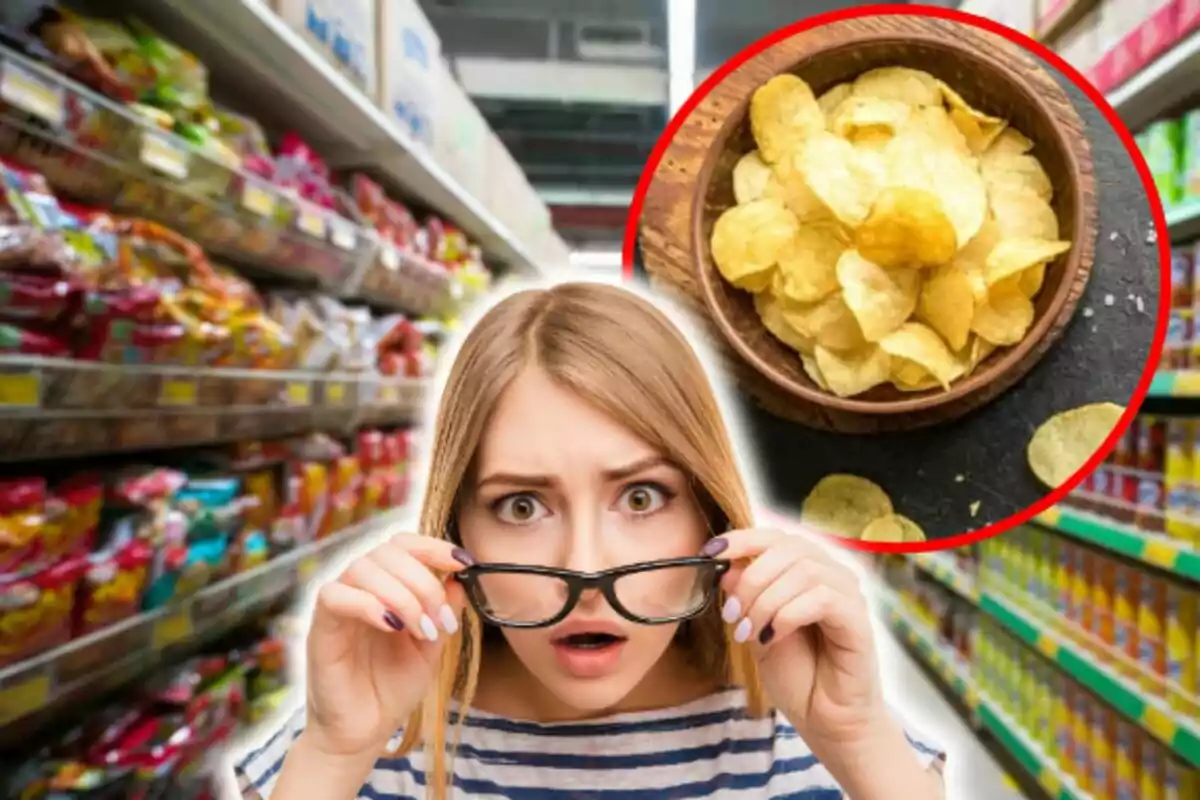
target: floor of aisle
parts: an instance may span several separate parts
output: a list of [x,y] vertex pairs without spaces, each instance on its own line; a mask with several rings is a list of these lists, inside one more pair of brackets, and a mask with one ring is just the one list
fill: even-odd
[[889,631],[880,624],[878,641],[880,662],[884,669],[885,690],[904,710],[906,719],[924,734],[938,742],[948,751],[946,800],[1024,800],[1025,795],[1020,791],[961,716],[945,699],[933,682]]

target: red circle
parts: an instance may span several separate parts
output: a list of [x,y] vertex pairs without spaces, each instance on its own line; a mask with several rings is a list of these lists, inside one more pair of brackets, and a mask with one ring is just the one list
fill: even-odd
[[1130,132],[1099,90],[1074,68],[1054,52],[1025,35],[991,20],[955,10],[922,6],[882,4],[827,12],[786,26],[749,45],[712,73],[691,95],[672,118],[651,153],[635,190],[628,216],[622,250],[623,274],[628,280],[633,278],[633,257],[641,212],[649,186],[658,165],[678,130],[703,98],[732,72],[750,59],[793,35],[834,22],[872,16],[899,15],[943,19],[974,26],[1000,36],[1028,50],[1058,70],[1092,101],[1115,131],[1130,155],[1145,188],[1158,236],[1157,242],[1160,266],[1158,315],[1151,353],[1138,384],[1120,421],[1101,447],[1067,482],[1024,510],[976,531],[915,544],[869,543],[835,537],[826,537],[848,549],[886,553],[915,553],[941,550],[965,545],[991,537],[1023,523],[1060,501],[1103,461],[1132,422],[1148,392],[1159,362],[1168,324],[1169,308],[1162,300],[1162,287],[1170,284],[1170,247],[1164,210],[1147,165]]

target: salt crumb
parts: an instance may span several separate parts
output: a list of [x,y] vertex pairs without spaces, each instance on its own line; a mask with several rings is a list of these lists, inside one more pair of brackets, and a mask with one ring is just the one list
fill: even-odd
[[965,478],[965,476],[961,474],[957,474],[955,477],[955,482],[960,483],[964,482]]
[[1113,241],[1115,242],[1119,238],[1119,234],[1114,231],[1110,233],[1109,237],[1109,241]]
[[1152,244],[1156,243],[1157,239],[1157,232],[1155,228],[1151,227],[1148,232],[1146,238],[1146,244]]
[[1135,294],[1131,293],[1127,295],[1127,299],[1131,301],[1135,300]]
[[1092,334],[1093,333],[1096,333],[1098,330],[1098,326],[1094,325],[1093,325],[1091,329]]
[[1082,313],[1085,318],[1091,318],[1094,314],[1094,310],[1090,307],[1085,307]]
[[1115,297],[1111,294],[1106,294],[1105,299],[1104,297],[1104,302],[1107,307],[1112,307],[1115,302]]
[[1136,298],[1136,303],[1137,309],[1139,313],[1144,313],[1145,309],[1144,299],[1140,296]]
[[981,503],[980,501],[975,501],[970,504],[970,513],[972,518],[976,517],[978,513]]

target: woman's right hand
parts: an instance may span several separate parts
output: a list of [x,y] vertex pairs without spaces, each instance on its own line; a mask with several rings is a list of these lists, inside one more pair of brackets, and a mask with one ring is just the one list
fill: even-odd
[[328,756],[354,756],[381,751],[426,694],[435,675],[443,644],[459,629],[465,599],[460,583],[439,578],[435,571],[445,574],[456,572],[474,562],[467,553],[446,540],[400,534],[351,563],[337,579],[318,589],[316,607],[307,642],[307,720],[305,734],[312,746]]

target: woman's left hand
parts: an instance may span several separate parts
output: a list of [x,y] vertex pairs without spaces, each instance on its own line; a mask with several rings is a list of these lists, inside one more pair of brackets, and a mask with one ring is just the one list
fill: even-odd
[[[804,537],[769,528],[732,531],[720,536],[728,545],[716,556],[733,562],[720,583],[727,599],[721,614],[734,628],[735,639],[748,642],[759,651],[761,676],[771,703],[785,715],[809,745],[837,747],[867,739],[888,714],[883,699],[867,606],[858,577],[815,542]],[[714,545],[711,541],[704,551],[711,554]]]

